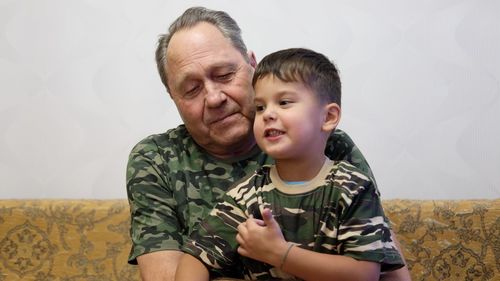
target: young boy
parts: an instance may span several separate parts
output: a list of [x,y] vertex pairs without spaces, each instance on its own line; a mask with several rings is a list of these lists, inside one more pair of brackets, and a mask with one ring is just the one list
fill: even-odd
[[325,56],[307,49],[286,49],[266,56],[257,66],[253,80],[255,95],[256,117],[254,123],[254,133],[258,145],[275,160],[275,165],[262,167],[253,174],[237,183],[192,234],[184,249],[189,255],[184,255],[177,270],[176,280],[206,280],[218,276],[233,276],[252,280],[289,279],[298,278],[306,280],[379,280],[380,271],[392,270],[403,266],[403,262],[391,237],[390,230],[382,209],[378,193],[371,178],[345,161],[333,162],[325,156],[324,151],[328,137],[338,124],[341,116],[341,85],[335,65]]

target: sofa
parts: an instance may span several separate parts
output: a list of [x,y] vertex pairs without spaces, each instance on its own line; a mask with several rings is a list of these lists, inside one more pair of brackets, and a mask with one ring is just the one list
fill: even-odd
[[[127,257],[130,249],[129,230],[129,210],[127,200],[0,200],[0,281],[31,280],[41,281],[50,280],[64,281],[97,280],[140,280],[137,266],[127,265]],[[500,199],[488,200],[384,200],[383,204],[386,214],[391,220],[400,243],[413,280],[500,280]]]

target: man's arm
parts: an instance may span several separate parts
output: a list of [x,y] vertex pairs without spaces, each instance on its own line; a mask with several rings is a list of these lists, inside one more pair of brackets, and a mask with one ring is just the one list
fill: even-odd
[[209,273],[207,269],[203,263],[194,257],[188,254],[184,254],[180,260],[179,265],[175,278],[176,281],[209,281]]
[[127,192],[131,214],[131,227],[130,232],[132,243],[132,250],[129,257],[129,263],[138,264],[142,279],[147,281],[154,280],[174,280],[175,272],[178,262],[182,254],[180,250],[182,239],[182,230],[176,214],[176,202],[173,196],[173,192],[169,186],[166,177],[167,171],[164,170],[160,149],[155,140],[148,138],[136,145],[130,154],[127,169]]
[[137,257],[141,278],[144,281],[173,281],[176,273],[176,269],[181,258],[183,253],[179,251],[158,251],[156,252],[148,253]]

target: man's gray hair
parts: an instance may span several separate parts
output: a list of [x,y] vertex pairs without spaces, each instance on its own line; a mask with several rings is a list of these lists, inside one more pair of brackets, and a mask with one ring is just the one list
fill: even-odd
[[220,30],[224,37],[229,38],[233,45],[242,55],[248,62],[247,49],[241,35],[241,30],[235,20],[229,16],[226,12],[212,10],[202,7],[193,7],[188,9],[169,26],[168,33],[160,35],[156,52],[156,61],[159,74],[164,85],[169,93],[168,78],[165,70],[167,62],[167,51],[169,43],[173,35],[178,31],[192,27],[201,22],[206,22],[212,24]]

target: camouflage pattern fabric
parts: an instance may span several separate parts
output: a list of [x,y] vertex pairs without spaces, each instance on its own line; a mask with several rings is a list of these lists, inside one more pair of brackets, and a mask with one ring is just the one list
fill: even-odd
[[270,208],[283,233],[286,240],[306,249],[322,253],[348,256],[356,259],[380,263],[383,271],[395,269],[403,266],[403,262],[395,245],[391,238],[390,229],[382,208],[378,194],[370,177],[345,161],[335,162],[327,160],[317,177],[309,183],[289,185],[281,181],[274,166],[265,166],[257,171],[253,176],[245,179],[229,191],[191,235],[183,249],[199,259],[211,269],[213,277],[235,274],[234,268],[243,269],[245,280],[267,280],[275,278],[289,279],[293,277],[267,264],[254,260],[238,256],[237,250],[238,244],[236,240],[237,226],[251,216],[258,217],[263,207]]
[[[127,193],[130,206],[131,218],[131,230],[132,247],[128,263],[137,264],[136,257],[146,253],[163,250],[180,250],[186,238],[192,230],[194,225],[211,210],[216,203],[236,181],[254,173],[256,169],[263,165],[272,163],[272,159],[268,157],[256,146],[254,150],[244,156],[238,158],[221,160],[208,155],[203,149],[196,144],[184,126],[181,125],[164,133],[150,136],[138,143],[131,151],[127,167]],[[363,156],[346,133],[337,130],[330,137],[325,154],[331,159],[340,160],[346,160],[371,175],[370,168]]]

